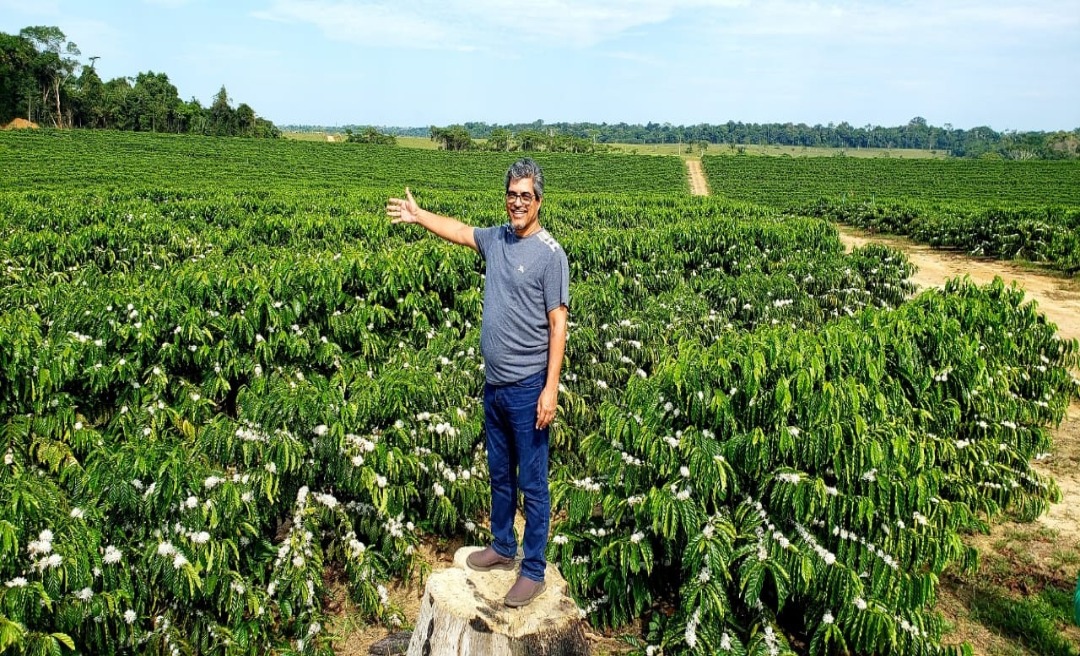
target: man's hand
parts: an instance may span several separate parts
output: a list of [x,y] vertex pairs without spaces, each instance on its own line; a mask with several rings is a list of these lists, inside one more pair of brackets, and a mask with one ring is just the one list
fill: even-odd
[[557,405],[558,387],[545,386],[540,394],[537,407],[537,416],[536,429],[541,430],[547,428],[555,417]]
[[391,219],[393,224],[402,223],[418,223],[420,214],[420,208],[412,196],[408,187],[406,187],[406,199],[390,198],[386,207],[387,214]]
[[421,209],[414,199],[408,187],[406,187],[406,199],[390,198],[386,206],[386,212],[393,224],[404,223],[411,223],[420,225],[435,235],[452,243],[465,246],[478,251],[473,228],[455,219],[443,216]]

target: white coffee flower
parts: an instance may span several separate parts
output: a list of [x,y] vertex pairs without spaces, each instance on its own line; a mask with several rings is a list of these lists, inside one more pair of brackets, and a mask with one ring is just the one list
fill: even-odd
[[106,564],[115,564],[121,561],[122,557],[122,553],[117,547],[110,545],[106,547],[103,557],[103,562]]

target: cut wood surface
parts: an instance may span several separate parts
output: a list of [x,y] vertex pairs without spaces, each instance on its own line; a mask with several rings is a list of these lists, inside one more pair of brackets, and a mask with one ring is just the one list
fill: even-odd
[[429,578],[407,656],[497,656],[503,654],[517,656],[571,656],[590,654],[578,606],[568,595],[565,581],[554,566],[549,564],[545,574],[546,590],[524,608],[508,608],[503,603],[503,598],[518,576],[516,571],[495,570],[483,572],[473,570],[466,565],[466,556],[482,547],[462,547],[455,553],[454,566],[434,573]]

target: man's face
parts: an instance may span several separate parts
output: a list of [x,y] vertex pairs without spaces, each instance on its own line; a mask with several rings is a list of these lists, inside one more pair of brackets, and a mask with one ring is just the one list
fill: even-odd
[[[532,178],[523,178],[511,181],[507,191],[506,209],[511,225],[518,237],[527,236],[539,229],[538,216],[542,200],[536,196]],[[531,203],[525,200],[531,198]]]

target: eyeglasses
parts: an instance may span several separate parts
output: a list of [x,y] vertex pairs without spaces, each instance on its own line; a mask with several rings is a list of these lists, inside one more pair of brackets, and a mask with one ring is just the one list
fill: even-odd
[[514,204],[515,202],[520,200],[525,205],[530,205],[536,197],[532,194],[527,192],[518,194],[517,192],[507,191],[505,196],[507,204]]

